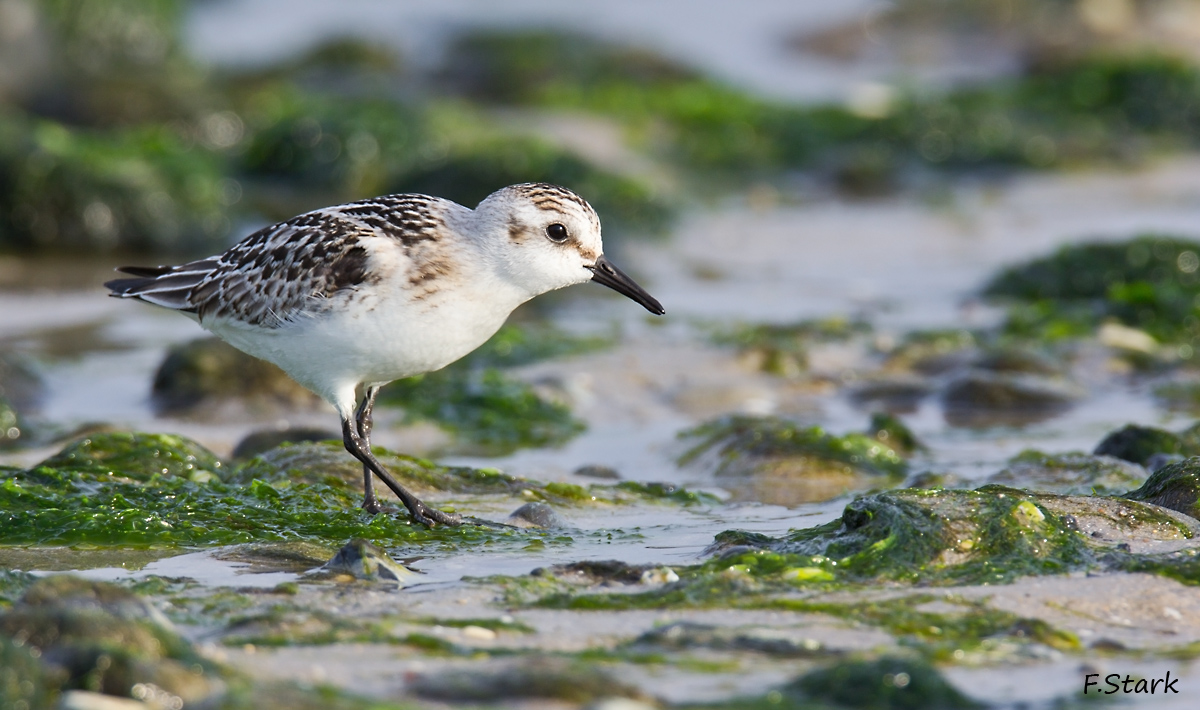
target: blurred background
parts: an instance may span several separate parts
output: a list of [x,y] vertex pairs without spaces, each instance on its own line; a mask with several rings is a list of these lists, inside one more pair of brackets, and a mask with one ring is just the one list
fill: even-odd
[[[1090,449],[1105,432],[1124,422],[1186,424],[1198,400],[1191,364],[1198,334],[1195,235],[1200,216],[1200,3],[1187,0],[938,0],[706,3],[682,2],[286,2],[282,0],[0,0],[0,383],[8,458],[29,463],[75,433],[111,428],[185,432],[224,455],[246,455],[283,439],[335,436],[333,413],[272,369],[209,340],[187,318],[105,298],[100,284],[118,263],[168,263],[220,251],[260,227],[309,209],[389,192],[424,191],[470,204],[509,183],[547,180],[587,196],[602,216],[608,251],[668,306],[659,322],[588,285],[531,303],[488,347],[447,371],[390,387],[378,441],[405,451],[495,462],[519,474],[562,479],[584,464],[600,463],[643,476],[693,480],[673,465],[675,431],[722,414],[774,414],[839,430],[859,429],[877,412],[898,414],[931,444],[935,463],[971,477],[1031,444]],[[1110,246],[1036,263],[1062,245],[1098,240]]]

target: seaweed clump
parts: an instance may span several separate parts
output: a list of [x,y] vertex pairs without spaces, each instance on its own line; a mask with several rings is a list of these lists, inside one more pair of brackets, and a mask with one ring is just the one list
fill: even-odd
[[1050,167],[1097,160],[1128,161],[1147,151],[1196,146],[1200,72],[1184,60],[1160,56],[1091,56],[1037,66],[1026,75],[935,95],[896,92],[869,110],[835,105],[801,106],[761,100],[685,67],[634,48],[604,43],[589,37],[539,31],[484,31],[463,35],[448,54],[442,77],[465,94],[486,102],[585,111],[612,117],[627,126],[634,138],[690,169],[751,172],[798,168],[817,169],[849,189],[872,193],[895,185],[903,168],[917,166],[958,169],[992,166]]
[[1200,242],[1171,235],[1145,234],[1125,241],[1081,243],[1062,247],[1054,254],[1005,268],[984,287],[984,296],[1008,300],[1011,304],[1005,328],[1009,333],[1028,337],[1053,338],[1089,336],[1103,323],[1114,322],[1143,332],[1158,342],[1176,344],[1179,357],[1190,360],[1200,342],[1200,310],[1197,306],[1200,287]]
[[681,433],[679,437],[698,441],[678,459],[681,465],[702,461],[715,461],[715,474],[740,497],[783,504],[828,500],[851,490],[898,480],[907,472],[907,464],[899,452],[878,435],[881,428],[872,431],[872,435],[853,433],[834,435],[819,427],[803,427],[781,418],[734,415],[717,419]]
[[477,453],[502,454],[524,447],[538,447],[562,444],[584,430],[584,424],[574,416],[566,405],[543,398],[529,385],[506,374],[503,369],[551,358],[583,353],[606,347],[611,341],[607,338],[571,336],[551,328],[506,326],[481,347],[461,360],[441,370],[395,382],[381,391],[379,403],[403,407],[409,421],[432,421],[455,435],[462,447]]
[[[0,472],[0,544],[14,545],[189,546],[213,546],[262,541],[295,540],[342,544],[346,539],[367,538],[382,544],[461,543],[501,538],[517,534],[472,526],[434,531],[410,524],[405,516],[369,515],[359,509],[361,472],[337,449],[338,462],[346,467],[344,479],[326,469],[304,477],[300,460],[273,462],[271,457],[253,459],[236,471],[229,471],[214,454],[186,438],[168,435],[111,433],[93,435],[69,445],[56,455],[27,470],[9,469]],[[511,485],[499,475],[473,469],[449,469],[413,459],[398,458],[381,451],[383,461],[403,483],[422,489],[459,490]],[[309,445],[280,449],[280,456],[287,452],[334,451],[336,447]],[[315,457],[324,464],[329,458]]]
[[1164,466],[1152,474],[1141,487],[1126,494],[1130,499],[1154,504],[1200,519],[1200,506],[1196,505],[1200,497],[1200,457],[1194,456],[1185,460]]

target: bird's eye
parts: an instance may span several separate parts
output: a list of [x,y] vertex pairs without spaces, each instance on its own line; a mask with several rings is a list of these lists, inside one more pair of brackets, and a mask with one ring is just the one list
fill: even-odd
[[546,227],[546,234],[548,238],[555,242],[564,242],[568,237],[568,230],[562,223],[553,223]]

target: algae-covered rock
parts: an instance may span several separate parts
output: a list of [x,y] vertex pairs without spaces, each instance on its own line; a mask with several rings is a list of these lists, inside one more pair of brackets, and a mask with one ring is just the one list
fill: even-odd
[[946,680],[938,670],[927,661],[917,658],[885,657],[874,661],[850,660],[812,671],[787,686],[784,692],[848,708],[863,708],[895,710],[959,710],[982,707],[982,704],[970,699]]
[[838,436],[827,433],[819,427],[802,427],[785,419],[736,415],[718,419],[682,433],[680,437],[700,440],[678,460],[684,465],[697,461],[714,460],[716,473],[733,492],[736,498],[788,505],[831,499],[854,489],[883,485],[904,474],[907,466],[895,449],[873,437],[855,433]]
[[377,581],[403,586],[409,583],[417,574],[395,561],[382,549],[363,539],[353,539],[341,548],[324,566],[324,571],[335,574],[344,574],[360,580]]
[[689,650],[700,647],[720,650],[751,651],[781,658],[825,658],[838,655],[837,651],[831,651],[818,641],[805,634],[803,629],[757,628],[731,628],[686,621],[680,621],[656,627],[642,635],[635,641],[635,645],[650,645],[674,649]]
[[1040,336],[1088,335],[1108,319],[1145,332],[1160,342],[1193,344],[1187,355],[1191,356],[1198,335],[1195,298],[1200,295],[1200,281],[1196,266],[1200,261],[1200,242],[1171,235],[1145,234],[1126,241],[1081,243],[1064,246],[1052,255],[1005,268],[983,289],[984,296],[1011,300],[1021,306],[1011,311],[1006,329],[1021,334]]
[[498,455],[511,452],[519,448],[560,445],[583,431],[584,423],[572,415],[568,406],[542,398],[532,386],[505,374],[504,369],[542,360],[585,353],[611,345],[612,338],[575,336],[545,325],[525,324],[505,326],[482,346],[463,359],[439,371],[393,383],[380,392],[379,404],[403,406],[408,421],[430,421],[455,435],[457,449],[472,453]]
[[914,433],[898,417],[885,413],[874,413],[871,418],[867,431],[869,435],[903,455],[908,456],[925,449],[924,445],[919,441]]
[[1131,424],[1106,436],[1097,446],[1093,453],[1099,456],[1109,456],[1139,464],[1143,466],[1147,465],[1152,457],[1157,454],[1177,454],[1190,455],[1200,452],[1200,448],[1186,441],[1179,435],[1157,428]]
[[201,482],[224,476],[227,470],[217,456],[196,442],[178,435],[119,432],[101,432],[70,443],[55,455],[41,462],[34,470],[42,467],[81,474],[90,477],[110,477],[145,482],[153,478],[174,477]]
[[641,698],[641,693],[637,689],[618,680],[595,664],[550,657],[527,657],[506,662],[497,667],[478,669],[457,669],[421,675],[410,681],[408,688],[420,697],[437,700],[465,702],[492,702],[517,699],[549,699],[580,703],[611,697]]
[[243,564],[249,567],[243,571],[253,573],[265,573],[284,572],[301,573],[323,565],[333,553],[333,546],[306,541],[273,542],[251,543],[222,547],[212,553],[214,559]]
[[1147,474],[1147,470],[1138,465],[1108,455],[1091,455],[1080,452],[1072,452],[1061,454],[1047,454],[1032,450],[1026,450],[1010,460],[1006,468],[988,478],[988,482],[1046,492],[1077,495],[1117,495],[1141,485]]
[[544,399],[529,385],[494,368],[472,369],[468,363],[457,363],[447,368],[392,383],[383,389],[379,396],[379,404],[403,407],[408,421],[431,421],[454,434],[459,449],[469,453],[499,455],[524,447],[540,447],[564,444],[584,430],[585,424],[573,415],[567,406]]
[[[377,92],[362,97],[342,91],[322,92],[301,90],[289,81],[263,85],[243,79],[251,88],[246,93],[248,139],[238,165],[246,174],[282,183],[309,194],[320,189],[334,202],[336,197],[360,198],[388,192],[392,176],[412,169],[418,153],[414,148],[426,141],[427,126],[418,107]],[[284,203],[272,210],[281,219],[301,209],[298,203]],[[344,71],[333,81],[341,85],[346,79]]]
[[972,427],[1034,423],[1061,414],[1083,394],[1076,388],[1060,380],[1034,375],[972,370],[949,382],[942,395],[947,420],[951,425]]
[[1200,507],[1196,504],[1200,496],[1200,457],[1193,457],[1183,461],[1165,466],[1154,472],[1141,487],[1126,494],[1130,499],[1154,504],[1200,519]]
[[76,580],[63,581],[52,578],[34,585],[20,602],[0,616],[0,638],[18,639],[40,659],[43,676],[53,680],[54,690],[82,689],[128,698],[134,694],[137,686],[153,685],[189,705],[212,703],[227,691],[220,670],[194,652],[188,643],[149,614],[139,612],[129,593],[105,583]]
[[808,365],[808,350],[816,343],[839,342],[870,333],[870,325],[861,321],[853,321],[842,318],[819,319],[787,324],[766,324],[740,325],[713,333],[713,339],[717,344],[735,346],[745,358],[755,363],[762,371],[783,376],[796,376],[806,370]]
[[849,396],[857,404],[864,407],[879,408],[891,413],[910,413],[915,411],[922,400],[934,392],[935,386],[932,381],[922,376],[909,374],[888,374],[883,376],[872,377],[856,384],[849,390]]
[[316,405],[320,402],[319,398],[294,381],[275,365],[246,354],[215,338],[210,337],[199,339],[171,348],[155,374],[152,392],[153,400],[162,413],[176,415],[185,414],[198,415],[215,413],[223,402],[234,400],[241,401],[248,410],[260,414]]
[[0,117],[0,245],[9,250],[55,249],[105,253],[119,248],[127,250],[201,252],[220,249],[230,228],[225,202],[232,183],[220,173],[218,156],[189,142],[165,125],[97,131],[87,131],[44,119],[23,118],[8,114]]
[[840,520],[826,526],[793,533],[771,548],[781,553],[818,555],[835,561],[840,574],[873,578],[914,579],[959,578],[980,582],[1009,580],[1022,574],[1060,573],[1089,564],[1092,558],[1082,537],[1027,493],[1000,487],[990,487],[974,491],[905,489],[860,498],[847,506]]
[[[138,434],[105,434],[78,441],[31,470],[0,469],[0,544],[23,545],[180,546],[208,546],[287,540],[341,545],[350,538],[367,538],[387,544],[460,541],[499,540],[535,532],[465,526],[434,532],[412,525],[405,514],[372,516],[361,510],[361,466],[339,446],[312,444],[280,448],[278,466],[270,457],[253,459],[223,481],[224,469],[210,452],[179,436]],[[382,459],[410,485],[420,490],[490,491],[507,493],[528,485],[494,471],[445,468],[384,453]]]

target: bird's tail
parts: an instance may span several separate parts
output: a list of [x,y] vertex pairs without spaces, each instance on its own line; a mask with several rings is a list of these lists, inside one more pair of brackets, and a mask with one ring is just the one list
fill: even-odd
[[193,289],[205,279],[218,265],[218,259],[214,257],[180,265],[151,267],[127,266],[118,267],[117,271],[130,275],[134,278],[122,278],[109,281],[104,284],[110,291],[110,296],[120,298],[133,298],[166,308],[183,311],[194,311],[195,307],[190,298]]

